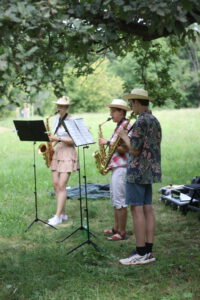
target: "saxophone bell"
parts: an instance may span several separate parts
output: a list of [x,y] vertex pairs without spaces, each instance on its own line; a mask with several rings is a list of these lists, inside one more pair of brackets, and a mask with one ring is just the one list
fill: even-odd
[[[49,168],[51,164],[52,159],[54,152],[53,145],[51,141],[48,141],[50,142],[40,144],[38,148],[39,155],[40,154],[42,154],[45,161],[47,167]],[[57,110],[55,113],[46,118],[46,129],[47,129],[46,133],[49,135],[51,134],[50,129],[49,123],[49,119],[59,112]]]
[[[93,157],[94,157],[97,168],[102,175],[103,175],[107,174],[104,171],[104,167],[107,157],[105,146],[106,145],[99,145],[99,150],[98,150],[93,153]],[[108,117],[107,120],[100,124],[99,125],[99,130],[98,135],[99,139],[102,138],[103,138],[102,129],[102,124],[103,126],[106,122],[111,120],[112,118],[113,117]]]
[[46,144],[42,143],[44,144],[40,144],[38,148],[39,155],[40,154],[45,154],[47,150],[47,148]]

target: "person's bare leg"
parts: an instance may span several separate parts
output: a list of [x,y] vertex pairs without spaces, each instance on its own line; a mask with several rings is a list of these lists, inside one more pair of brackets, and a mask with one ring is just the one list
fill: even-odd
[[145,217],[144,213],[143,206],[131,206],[131,210],[133,219],[134,228],[136,240],[136,246],[139,247],[143,247],[145,246],[146,232],[146,224]]
[[153,210],[152,205],[144,205],[144,213],[146,221],[146,242],[148,243],[152,243],[154,242],[155,228],[155,218]]
[[56,205],[57,207],[58,199],[57,201],[58,195],[58,193],[59,189],[58,191],[59,185],[58,187],[59,179],[59,173],[56,171],[52,171],[52,180],[54,188],[56,201]]
[[114,206],[114,230],[118,232],[119,230],[119,220],[118,215],[118,211]]
[[62,214],[65,214],[65,206],[67,198],[66,187],[68,181],[70,176],[70,173],[60,173],[59,176],[58,190],[57,195],[57,206],[56,215],[59,216]]
[[56,171],[52,171],[52,180],[55,192],[56,193],[57,193],[58,187],[59,177],[59,173]]
[[117,209],[118,219],[119,227],[119,231],[121,235],[122,233],[122,235],[126,233],[126,229],[127,215],[127,209],[126,207],[122,207],[124,208]]

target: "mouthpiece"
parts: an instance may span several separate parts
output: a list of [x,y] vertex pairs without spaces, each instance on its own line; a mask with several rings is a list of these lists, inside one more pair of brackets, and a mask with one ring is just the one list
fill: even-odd
[[112,118],[113,117],[108,117],[110,118],[106,118],[108,119],[99,125],[101,126],[106,123],[106,122],[111,120]]

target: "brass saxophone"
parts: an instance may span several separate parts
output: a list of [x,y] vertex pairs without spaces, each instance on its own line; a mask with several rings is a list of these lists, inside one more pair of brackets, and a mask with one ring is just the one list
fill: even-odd
[[[109,148],[109,151],[107,157],[107,159],[105,163],[105,168],[104,173],[103,175],[107,174],[109,170],[108,166],[114,153],[115,153],[118,146],[120,146],[120,145],[122,141],[121,137],[118,136],[116,140],[113,145],[112,144]],[[126,130],[131,120],[131,119],[136,117],[134,113],[135,112],[132,112],[127,121],[124,127],[123,126],[124,130]]]
[[[100,173],[103,175],[104,171],[104,167],[106,160],[106,152],[105,145],[99,145],[99,150],[95,151],[95,153],[93,153],[93,157],[95,158],[96,166]],[[99,139],[102,138],[103,138],[102,127],[106,122],[111,120],[113,118],[109,117],[108,119],[99,125],[99,129],[98,134]]]
[[[42,154],[45,161],[47,167],[49,168],[51,164],[53,155],[54,154],[53,143],[51,142],[46,142],[48,143],[43,143],[39,145],[38,150],[40,154]],[[55,113],[51,115],[47,118],[46,119],[46,128],[48,135],[50,132],[49,119],[54,116],[54,115],[58,113],[56,111]]]
[[[114,143],[114,144],[109,147],[108,153],[106,153],[105,148],[105,146],[103,151],[100,144],[99,148],[100,146],[100,150],[95,152],[93,156],[95,157],[96,161],[96,165],[99,171],[102,175],[106,175],[108,173],[109,169],[109,167],[108,167],[113,155],[116,151],[117,147],[121,144],[122,140],[119,135]],[[131,119],[136,117],[134,113],[135,112],[132,112],[127,121],[124,127],[124,129],[127,129],[128,126],[131,120]],[[102,132],[100,132],[101,134],[102,136]],[[102,152],[102,156],[101,154]]]

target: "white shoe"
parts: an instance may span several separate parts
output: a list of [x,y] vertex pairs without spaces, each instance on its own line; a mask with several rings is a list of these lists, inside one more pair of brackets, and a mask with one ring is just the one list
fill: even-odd
[[[68,220],[68,216],[63,214],[60,215],[60,216],[62,219],[62,221],[67,221]],[[48,219],[48,222],[54,219],[56,215],[55,214],[52,218]]]
[[62,217],[60,216],[55,215],[55,216],[48,221],[48,224],[54,226],[58,225],[62,223]]
[[52,218],[48,219],[48,222],[54,219],[56,215],[55,214]]
[[139,265],[146,264],[150,262],[148,256],[148,254],[143,255],[139,255],[136,251],[136,253],[132,253],[134,254],[132,255],[127,258],[119,260],[120,263],[124,265]]
[[156,259],[152,254],[152,252],[150,252],[146,254],[147,256],[148,263],[150,263],[156,261]]
[[66,215],[62,214],[61,215],[62,221],[67,221],[68,220],[68,216],[65,214]]

